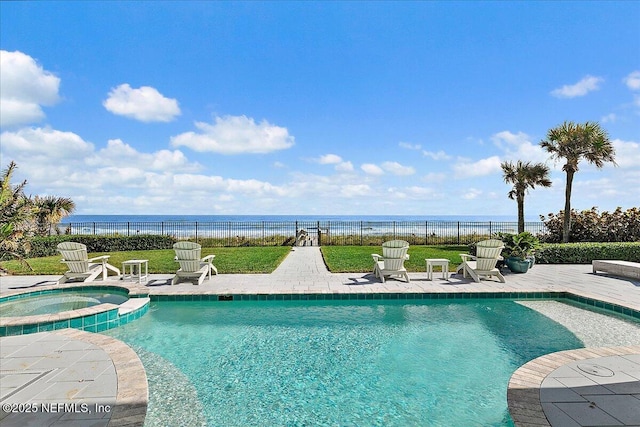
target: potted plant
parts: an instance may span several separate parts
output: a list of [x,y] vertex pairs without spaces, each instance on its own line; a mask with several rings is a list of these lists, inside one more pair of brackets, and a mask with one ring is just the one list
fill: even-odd
[[539,246],[539,240],[529,232],[524,232],[516,235],[503,233],[498,237],[506,244],[502,254],[505,259],[505,263],[512,272],[519,273],[525,273],[535,264],[535,251]]

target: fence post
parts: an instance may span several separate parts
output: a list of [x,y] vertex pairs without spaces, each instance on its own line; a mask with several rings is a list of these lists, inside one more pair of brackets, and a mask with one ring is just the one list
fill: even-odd
[[322,233],[320,227],[320,223],[321,222],[317,221],[317,230],[318,242],[318,246],[321,246],[321,239]]
[[265,246],[265,221],[262,221],[262,246]]
[[196,220],[195,225],[195,239],[197,243],[198,241],[198,223]]
[[492,223],[493,222],[489,221],[489,234],[490,238],[492,234]]
[[96,224],[97,223],[93,222],[93,235],[97,234],[96,233]]
[[425,245],[428,245],[428,221],[425,221]]
[[364,245],[363,244],[363,221],[360,221],[360,246]]
[[130,236],[130,222],[127,222],[127,236]]
[[460,245],[460,221],[458,221],[457,224],[457,244]]

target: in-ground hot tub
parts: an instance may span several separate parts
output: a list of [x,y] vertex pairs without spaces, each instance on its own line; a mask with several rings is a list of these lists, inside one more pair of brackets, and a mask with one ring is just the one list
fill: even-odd
[[17,335],[68,328],[74,328],[94,332],[99,332],[119,326],[140,317],[148,310],[149,300],[146,295],[129,295],[129,288],[103,285],[97,286],[72,285],[64,287],[59,286],[11,295],[0,298],[0,336]]

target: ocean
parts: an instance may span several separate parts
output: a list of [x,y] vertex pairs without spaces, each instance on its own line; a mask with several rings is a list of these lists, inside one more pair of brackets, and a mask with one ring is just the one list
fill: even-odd
[[[260,222],[264,221],[268,222],[321,221],[349,221],[381,222],[392,221],[405,222],[428,221],[451,222],[486,222],[490,221],[499,222],[516,222],[517,217],[509,215],[72,215],[63,219],[61,223],[65,224],[83,222]],[[539,221],[538,217],[527,217],[525,221]]]
[[[127,236],[148,234],[172,236],[179,239],[202,238],[213,238],[223,240],[230,245],[242,243],[248,239],[261,241],[265,244],[278,236],[284,236],[288,239],[297,236],[302,229],[319,242],[322,238],[324,242],[335,239],[353,244],[364,241],[366,237],[386,236],[414,241],[418,240],[428,242],[437,238],[444,238],[448,241],[459,242],[463,236],[488,236],[498,232],[514,233],[517,229],[517,220],[510,216],[466,215],[421,216],[409,215],[74,215],[64,219],[59,226],[59,231],[71,234],[111,235],[123,235]],[[539,221],[530,221],[525,225],[525,229],[535,234],[544,228]]]

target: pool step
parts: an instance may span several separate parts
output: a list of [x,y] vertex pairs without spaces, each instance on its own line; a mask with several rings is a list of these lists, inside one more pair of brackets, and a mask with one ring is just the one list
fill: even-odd
[[121,304],[117,313],[121,316],[134,311],[142,307],[150,302],[150,298],[146,297],[147,298],[131,298],[122,304]]

